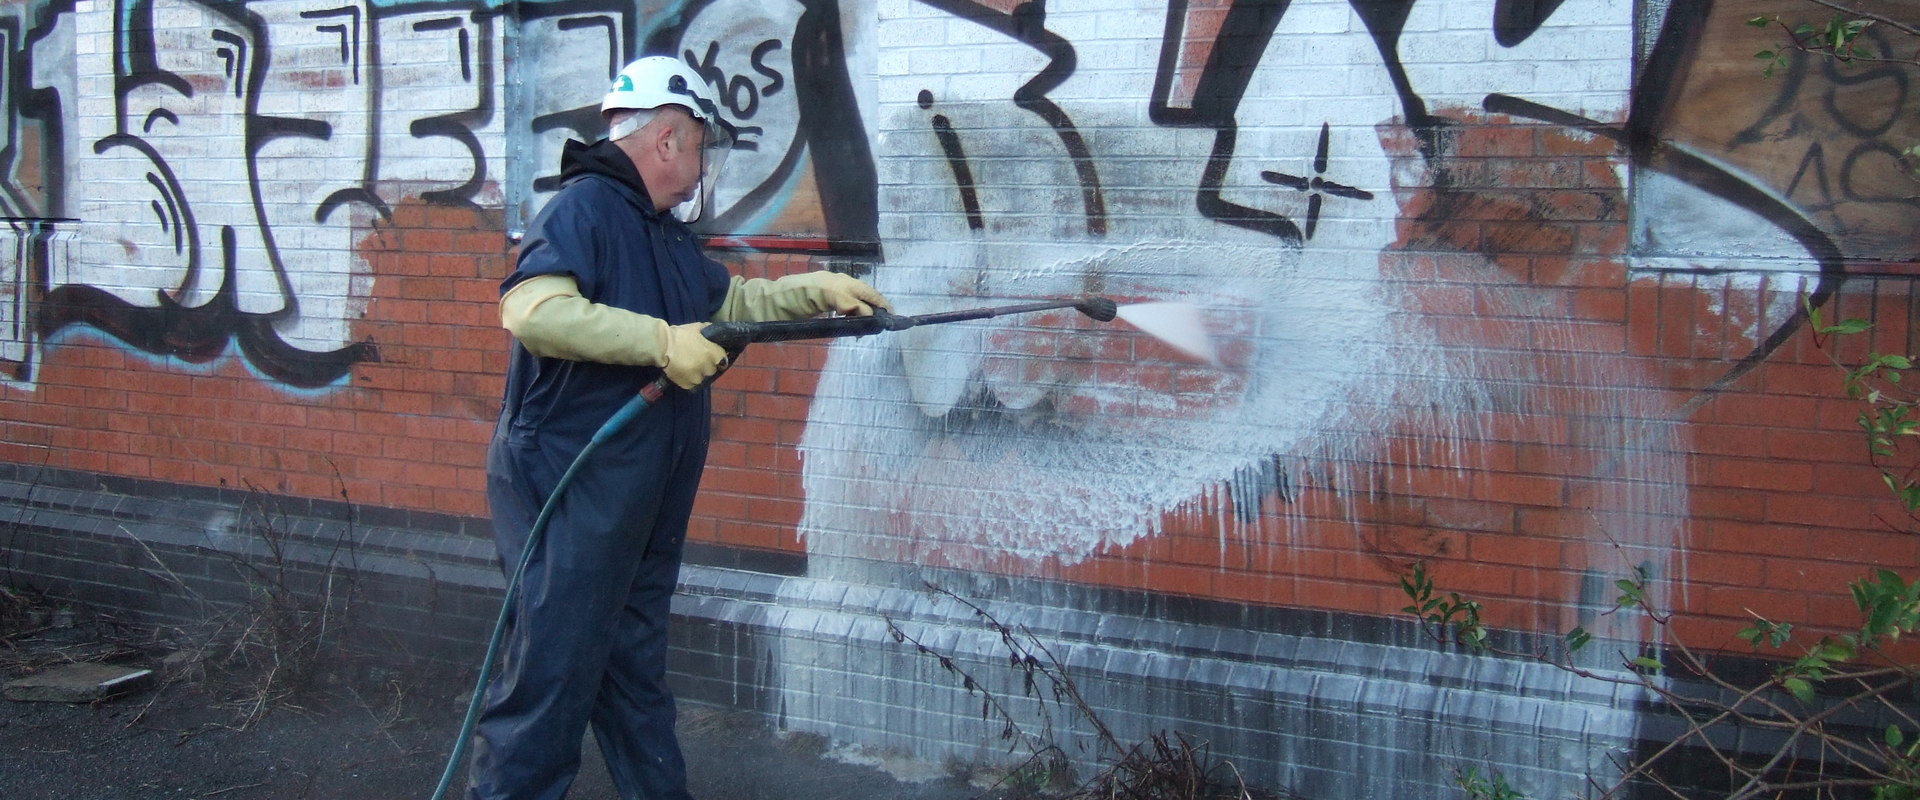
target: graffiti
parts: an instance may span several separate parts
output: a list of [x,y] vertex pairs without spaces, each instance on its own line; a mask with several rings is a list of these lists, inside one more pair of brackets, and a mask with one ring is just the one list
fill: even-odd
[[[1845,278],[1822,203],[1794,201],[1792,187],[1841,185],[1820,136],[1793,137],[1808,155],[1754,174],[1697,148],[1669,147],[1700,112],[1685,102],[1703,43],[1724,47],[1704,4],[1666,8],[1636,84],[1632,9],[1612,4],[1502,1],[1450,7],[1447,20],[1482,19],[1478,41],[1436,28],[1432,4],[1355,2],[1101,2],[1102,24],[1083,6],[925,0],[938,15],[902,18],[921,37],[958,42],[953,64],[995,64],[957,86],[933,53],[918,85],[890,83],[877,101],[882,198],[894,231],[878,281],[898,302],[930,305],[1099,291],[1125,300],[1186,299],[1205,304],[1240,356],[1217,370],[1180,362],[1120,333],[1011,323],[976,331],[914,331],[893,341],[838,343],[821,395],[856,392],[841,376],[859,376],[862,393],[897,360],[899,386],[859,404],[816,403],[807,436],[809,552],[836,555],[836,533],[886,531],[899,538],[899,559],[974,565],[1008,551],[1040,572],[1146,537],[1192,504],[1250,525],[1232,535],[1260,538],[1257,509],[1304,480],[1395,494],[1394,483],[1364,464],[1404,464],[1397,448],[1464,470],[1483,457],[1478,421],[1491,411],[1520,414],[1535,436],[1555,436],[1553,414],[1580,416],[1579,445],[1615,455],[1599,468],[1659,477],[1637,493],[1582,497],[1611,530],[1661,563],[1677,544],[1672,524],[1625,520],[1652,507],[1685,516],[1685,466],[1668,454],[1675,424],[1767,358],[1804,322],[1790,307],[1768,308],[1723,373],[1701,386],[1667,386],[1631,360],[1583,354],[1592,327],[1534,320],[1559,300],[1556,287],[1503,272],[1515,252],[1571,253],[1650,277],[1667,270],[1728,269],[1724,254],[1756,246],[1771,256],[1765,268],[1808,277],[1807,292],[1818,302]],[[1391,276],[1414,260],[1477,266],[1450,279],[1475,284],[1481,312],[1506,321],[1469,327],[1429,312],[1422,298],[1394,294]],[[1502,125],[1543,125],[1524,141],[1613,166],[1584,176],[1527,148],[1509,153],[1508,174],[1488,173]],[[1588,247],[1580,220],[1624,220],[1629,167],[1646,213],[1628,246]],[[1158,41],[1154,73],[1130,98],[1110,78],[1126,63],[1098,42]],[[1818,126],[1866,137],[1845,150],[1880,154],[1886,119],[1858,116]],[[1574,217],[1506,184],[1586,187]],[[1909,105],[1904,84],[1862,72],[1848,86],[1875,84],[1897,109]],[[1465,81],[1435,42],[1475,49],[1478,69]],[[899,437],[848,455],[833,444],[858,429]],[[1026,511],[979,525],[977,511],[1016,494]],[[1549,77],[1542,64],[1582,75],[1577,92]],[[952,187],[944,196],[901,188],[930,178]],[[931,472],[892,491],[875,479]],[[1393,395],[1395,403],[1356,402],[1354,392]],[[1567,355],[1540,354],[1540,342],[1566,342]],[[1124,142],[1081,134],[1124,129]],[[1720,239],[1702,220],[1731,220]],[[1730,276],[1738,287],[1783,284]]]
[[[1683,179],[1718,193],[1749,191],[1756,196],[1736,200],[1805,239],[1818,239],[1823,257],[1845,257],[1890,262],[1911,261],[1919,252],[1909,227],[1917,203],[1891,143],[1920,140],[1911,72],[1892,68],[1850,68],[1798,58],[1772,80],[1760,81],[1744,70],[1742,43],[1710,34],[1738,21],[1742,10],[1701,2],[1675,7],[1667,17],[1649,67],[1678,68],[1682,81],[1646,81],[1635,91],[1635,115],[1630,129],[1637,156],[1661,173],[1685,172]],[[1679,246],[1688,253],[1711,247],[1731,254],[1764,255],[1738,239]],[[1870,51],[1888,53],[1893,44],[1876,32],[1862,46]],[[1676,146],[1650,147],[1656,138]],[[1827,277],[1831,289],[1837,265]]]
[[[1142,586],[1172,548],[1218,538],[1218,569],[1190,552],[1154,590],[1212,596],[1242,573],[1255,603],[1271,579],[1391,585],[1391,569],[1457,549],[1468,530],[1555,544],[1554,556],[1524,569],[1525,627],[1554,631],[1591,623],[1592,577],[1632,563],[1685,587],[1690,484],[1686,419],[1767,358],[1802,325],[1794,294],[1825,298],[1846,278],[1835,233],[1884,193],[1841,171],[1883,157],[1886,116],[1775,110],[1757,140],[1738,139],[1751,119],[1699,101],[1716,69],[1751,69],[1751,51],[1718,56],[1741,26],[1713,3],[1479,2],[1112,0],[1071,4],[925,0],[874,24],[876,39],[914,44],[880,84],[874,106],[885,259],[874,280],[910,313],[1097,292],[1122,301],[1183,300],[1201,305],[1224,350],[1220,365],[1194,364],[1134,332],[1064,315],[933,328],[834,344],[802,439],[808,574],[859,581],[927,565]],[[1610,302],[1671,274],[1706,275],[1660,300],[1699,307],[1729,329],[1720,371],[1690,384],[1625,344],[1637,336],[1623,310],[1596,321],[1568,313],[1580,283]],[[1573,509],[1547,529],[1480,518],[1470,502],[1510,491],[1544,508]],[[1860,73],[1847,88],[1871,87],[1913,120],[1904,84]],[[1611,742],[1631,737],[1633,719],[1618,716],[1593,734]],[[1438,774],[1413,753],[1384,771]],[[1721,304],[1736,297],[1759,311],[1741,319]],[[1301,555],[1332,551],[1340,560],[1320,568]],[[1543,454],[1537,463],[1515,464],[1514,449]],[[1636,31],[1658,32],[1638,50]]]
[[1357,200],[1373,200],[1373,194],[1364,190],[1334,182],[1325,178],[1328,167],[1328,151],[1330,128],[1327,123],[1323,123],[1318,145],[1312,161],[1314,177],[1297,176],[1271,171],[1261,171],[1261,177],[1271,183],[1289,187],[1308,195],[1307,223],[1303,233],[1304,238],[1311,239],[1319,218],[1324,197],[1329,196]]
[[[14,283],[35,281],[38,315],[12,342],[29,359],[35,343],[71,325],[90,325],[140,350],[197,364],[224,356],[231,342],[245,361],[270,379],[301,388],[336,384],[355,363],[378,359],[376,344],[351,332],[374,279],[358,259],[341,257],[403,197],[457,205],[488,203],[490,165],[480,140],[497,128],[494,12],[474,3],[379,7],[364,3],[204,3],[193,0],[126,0],[81,13],[70,4],[15,7],[36,21],[21,48],[9,37],[6,168],[10,213],[57,222],[75,236],[71,255],[37,275],[15,272]],[[74,47],[76,18],[98,19],[110,33],[107,47]],[[111,86],[111,92],[92,96],[82,86]],[[18,157],[29,152],[41,154],[39,164]]]
[[[190,363],[207,363],[233,350],[268,379],[298,387],[338,386],[355,364],[380,358],[377,342],[354,331],[376,279],[354,244],[390,221],[395,204],[411,199],[474,208],[506,204],[524,222],[558,186],[558,156],[565,140],[600,137],[599,98],[612,74],[641,52],[679,54],[722,90],[726,112],[741,133],[710,232],[811,236],[845,252],[871,252],[878,242],[874,168],[840,30],[842,11],[833,0],[815,0],[786,7],[730,0],[676,4],[565,0],[507,6],[496,2],[126,0],[87,9],[62,1],[13,5],[0,14],[0,121],[0,213],[72,234],[73,246],[39,271],[9,266],[10,297],[35,298],[23,326],[7,344],[24,376],[39,342],[74,324],[95,327],[133,348]],[[106,30],[105,39],[81,38],[80,29]]]
[[526,53],[568,53],[567,58],[536,58],[519,61],[508,101],[510,118],[531,120],[529,126],[509,129],[508,197],[517,231],[558,187],[559,156],[567,139],[589,140],[603,135],[598,108],[605,85],[625,62],[641,55],[678,55],[716,87],[737,134],[726,177],[717,188],[714,213],[704,214],[697,227],[704,232],[826,239],[837,251],[869,252],[878,241],[874,167],[842,37],[840,4],[832,0],[773,5],[742,0],[709,0],[672,4],[570,0],[522,6],[516,23],[517,48]]
[[[961,140],[949,119],[943,115],[935,114],[930,120],[953,175],[954,183],[959,193],[969,229],[978,231],[984,228],[977,189]],[[932,109],[933,97],[930,91],[923,90],[918,96],[918,104],[923,109]]]
[[[1219,343],[1219,363],[1197,363],[1135,330],[1061,313],[917,329],[833,345],[801,441],[809,579],[935,565],[1277,604],[1318,602],[1251,585],[1269,579],[1375,582],[1418,557],[1472,555],[1480,533],[1567,542],[1509,593],[1532,601],[1517,627],[1560,628],[1594,605],[1592,575],[1623,556],[1683,585],[1690,492],[1687,418],[1767,361],[1803,325],[1795,295],[1830,298],[1862,261],[1882,273],[1912,271],[1911,188],[1893,182],[1894,143],[1920,139],[1910,73],[1793,62],[1771,83],[1756,78],[1734,3],[1573,0],[920,0],[908,3],[728,0],[52,0],[0,9],[0,248],[0,380],[31,389],[48,340],[81,326],[173,365],[238,360],[276,386],[335,388],[382,353],[364,318],[382,278],[358,252],[425,205],[504,210],[509,236],[559,187],[562,148],[604,134],[599,104],[611,76],[641,54],[679,57],[715,87],[739,139],[702,230],[770,249],[856,257],[906,313],[1097,293],[1127,303],[1175,299],[1200,306]],[[1729,331],[1710,373],[1675,378],[1620,307],[1644,287]],[[1189,585],[1162,587],[1100,571],[1115,563],[1184,569]],[[1217,538],[1218,571],[1189,552],[1176,564],[1152,548]],[[1568,511],[1543,533],[1511,509]]]

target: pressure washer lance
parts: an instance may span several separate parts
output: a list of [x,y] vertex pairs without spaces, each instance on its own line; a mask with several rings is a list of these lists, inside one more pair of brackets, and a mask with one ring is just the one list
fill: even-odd
[[[852,316],[764,322],[731,322],[708,324],[700,333],[729,352],[728,364],[750,343],[855,337],[932,325],[1067,308],[1072,308],[1098,322],[1110,322],[1118,315],[1117,303],[1104,297],[1090,296],[1074,300],[1044,301],[1016,305],[906,316],[875,307],[871,316]],[[556,484],[532,526],[517,565],[507,583],[504,596],[456,742],[432,800],[444,800],[470,740],[486,692],[518,587],[562,493],[593,451],[662,398],[673,384],[663,375],[645,387],[601,425]]]

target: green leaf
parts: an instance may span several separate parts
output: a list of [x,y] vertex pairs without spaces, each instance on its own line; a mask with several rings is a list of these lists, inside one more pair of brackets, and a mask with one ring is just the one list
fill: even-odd
[[1663,669],[1663,664],[1659,660],[1645,656],[1641,656],[1633,658],[1631,663],[1636,666],[1651,670],[1658,670]]
[[1625,608],[1630,608],[1640,604],[1643,594],[1643,588],[1632,580],[1620,579],[1615,582],[1616,587],[1623,593],[1616,600],[1616,605]]
[[1889,724],[1884,733],[1884,740],[1890,748],[1899,748],[1904,741],[1904,735],[1896,725]]
[[1896,355],[1884,355],[1879,358],[1885,364],[1896,369],[1909,369],[1913,366],[1910,358],[1906,356]]
[[1769,17],[1761,16],[1756,16],[1746,21],[1746,24],[1753,27],[1762,28],[1767,27],[1770,23]]
[[1855,318],[1849,318],[1829,327],[1822,332],[1846,334],[1857,334],[1870,330],[1873,326],[1869,320]]
[[1795,677],[1785,679],[1782,686],[1804,703],[1810,704],[1815,700],[1811,684],[1805,679]]
[[1566,640],[1569,653],[1577,652],[1586,646],[1592,640],[1592,635],[1582,627],[1576,627],[1567,634]]
[[1762,50],[1755,53],[1755,59],[1769,60],[1774,58],[1775,52],[1771,50]]

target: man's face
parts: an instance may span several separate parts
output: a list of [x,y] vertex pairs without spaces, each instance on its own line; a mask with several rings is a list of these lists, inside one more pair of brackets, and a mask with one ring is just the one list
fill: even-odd
[[699,191],[704,166],[705,126],[678,109],[670,109],[668,113],[672,130],[668,152],[665,158],[662,193],[672,198],[672,206],[691,200]]

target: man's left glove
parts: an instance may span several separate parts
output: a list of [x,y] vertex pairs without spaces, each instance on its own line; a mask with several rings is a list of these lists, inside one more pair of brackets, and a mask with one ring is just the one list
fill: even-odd
[[663,319],[593,302],[583,297],[574,277],[562,273],[530,277],[516,285],[503,296],[500,304],[502,323],[532,355],[622,365],[659,366],[670,380],[683,389],[693,390],[714,376],[729,357],[725,350],[704,337],[701,331],[709,322],[670,325]]
[[770,321],[806,318],[829,312],[851,315],[872,315],[874,306],[890,310],[891,304],[881,293],[857,278],[829,271],[815,271],[786,276],[776,280],[734,278],[720,312],[714,316],[714,321]]

